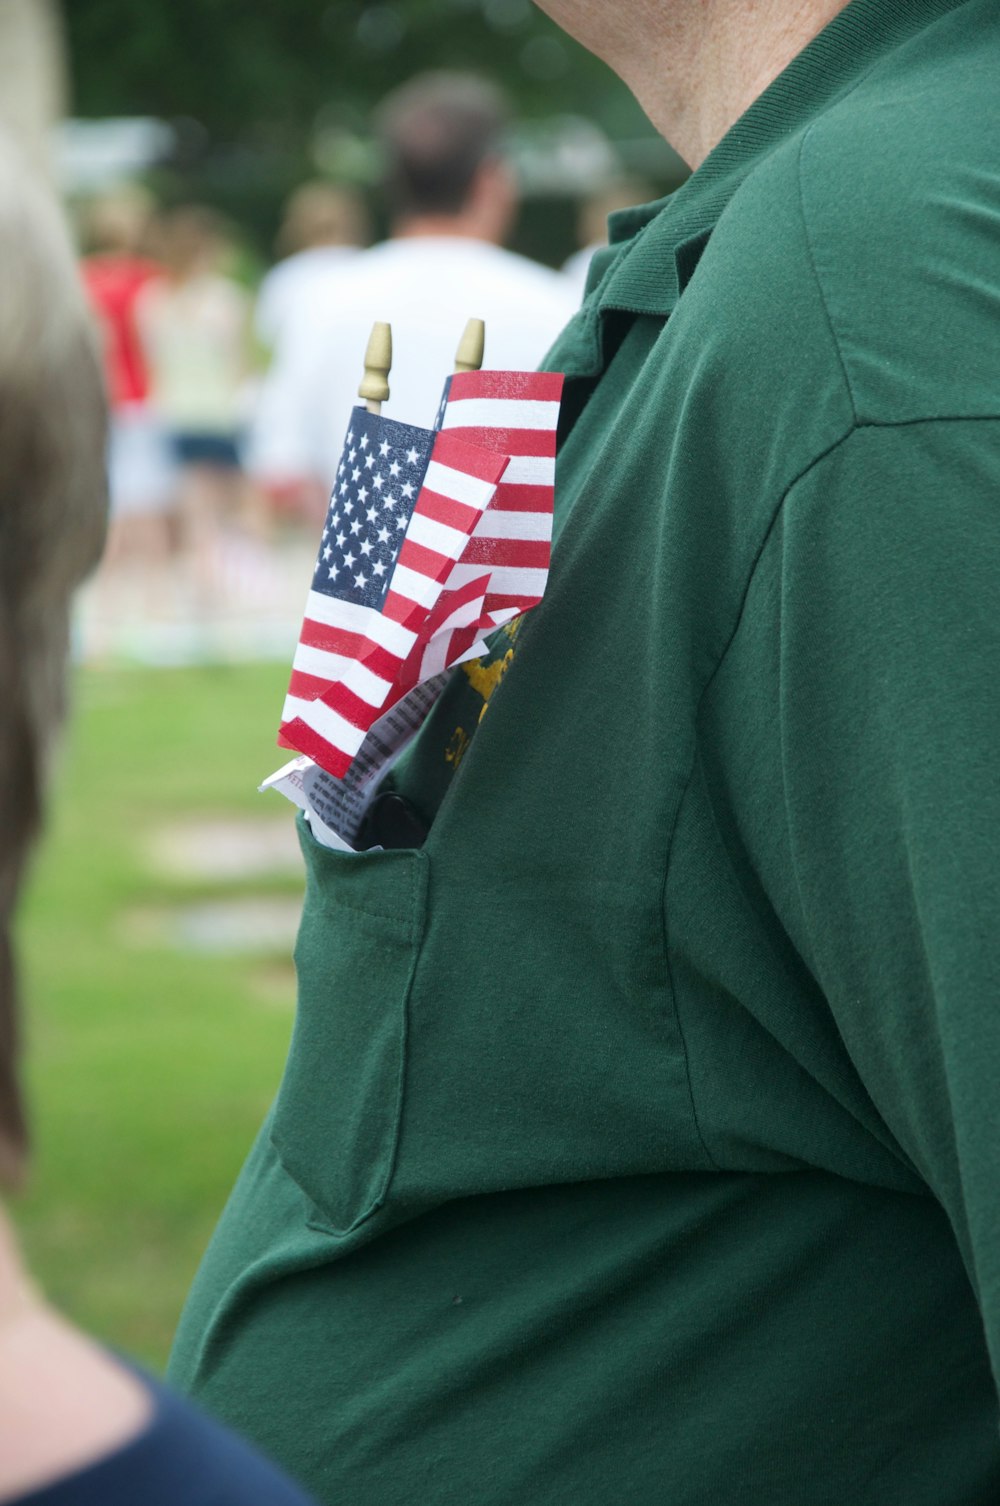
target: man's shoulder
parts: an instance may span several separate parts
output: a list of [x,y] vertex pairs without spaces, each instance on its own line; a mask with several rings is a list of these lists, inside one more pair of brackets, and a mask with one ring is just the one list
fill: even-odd
[[516,251],[479,241],[476,245],[476,255],[481,259],[484,266],[498,271],[508,277],[531,285],[545,291],[564,290],[564,279],[561,273]]
[[1000,311],[1000,172],[995,153],[995,80],[979,40],[943,32],[937,49],[916,50],[905,66],[875,71],[792,140],[786,142],[746,180],[718,224],[707,265],[725,285],[737,282],[770,311],[770,337],[800,364],[816,354],[794,343],[804,303],[819,302],[832,341],[821,358],[841,364],[859,420],[894,423],[936,412],[972,415],[996,409],[1000,361],[993,320]]
[[479,308],[489,322],[509,318],[519,329],[541,320],[550,337],[575,312],[576,300],[570,283],[560,273],[498,246],[464,237],[415,237],[388,241],[359,254],[336,280],[331,280],[328,293],[314,308],[312,318],[302,328],[302,339],[314,344],[319,334],[332,343],[380,310],[380,316],[394,321],[436,321],[453,307],[464,314],[467,308]]
[[812,243],[840,252],[864,243],[877,270],[880,252],[892,256],[897,268],[923,264],[930,246],[961,250],[972,241],[964,215],[941,212],[981,203],[998,208],[1000,181],[996,152],[996,56],[1000,46],[1000,10],[979,30],[956,26],[965,11],[988,13],[981,5],[967,5],[861,79],[852,90],[817,117],[792,147],[802,206]]
[[416,235],[387,240],[356,254],[330,281],[321,312],[350,309],[367,289],[380,290],[399,281],[446,280],[455,274],[487,280],[493,278],[550,291],[560,291],[564,284],[560,274],[525,257],[492,244],[467,237]]
[[566,281],[560,273],[519,253],[486,241],[466,236],[438,236],[404,239],[385,243],[379,267],[432,266],[439,277],[454,275],[493,286],[515,289],[526,295],[559,300],[569,297]]
[[[342,257],[322,265],[317,261],[299,264],[303,282],[308,281],[310,297],[306,318],[311,324],[318,320],[332,319],[355,308],[358,297],[370,287],[380,288],[397,273],[403,260],[399,255],[396,242],[386,240],[366,249],[352,250]],[[291,260],[274,270],[279,271],[283,265],[291,266]]]

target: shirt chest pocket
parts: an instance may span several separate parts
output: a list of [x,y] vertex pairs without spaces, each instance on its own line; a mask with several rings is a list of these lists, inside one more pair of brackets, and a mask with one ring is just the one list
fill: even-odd
[[408,1000],[424,927],[427,861],[417,850],[350,854],[323,849],[300,822],[300,836],[307,869],[307,892],[295,953],[299,989],[298,1008],[288,1061],[275,1105],[271,1137],[284,1167],[318,1207],[325,1226],[346,1235],[381,1207],[392,1176],[400,1128],[406,1059]]

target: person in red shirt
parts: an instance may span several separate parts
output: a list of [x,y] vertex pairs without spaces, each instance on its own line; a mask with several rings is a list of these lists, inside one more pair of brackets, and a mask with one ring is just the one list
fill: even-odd
[[111,567],[126,561],[130,570],[138,560],[154,565],[162,563],[169,547],[168,516],[175,490],[175,472],[162,426],[150,401],[149,372],[135,317],[136,302],[143,289],[161,274],[158,264],[143,253],[154,206],[148,195],[135,186],[104,197],[91,206],[85,229],[89,251],[81,265],[82,277],[99,329],[112,417],[108,458],[112,514],[108,561]]

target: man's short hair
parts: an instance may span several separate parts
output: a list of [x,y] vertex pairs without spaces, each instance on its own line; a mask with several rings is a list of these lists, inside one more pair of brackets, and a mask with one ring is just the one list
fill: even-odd
[[444,71],[420,75],[388,96],[379,107],[375,120],[385,159],[384,192],[391,215],[459,214],[468,200],[476,174],[484,163],[501,156],[509,114],[505,97],[495,85],[474,74]]
[[16,1183],[25,1151],[26,1129],[16,1070],[17,1033],[14,965],[10,927],[29,849],[39,826],[52,734],[62,718],[71,590],[99,557],[105,526],[105,403],[95,344],[64,223],[52,198],[30,175],[7,137],[0,133],[0,271],[5,295],[0,303],[0,1183]]

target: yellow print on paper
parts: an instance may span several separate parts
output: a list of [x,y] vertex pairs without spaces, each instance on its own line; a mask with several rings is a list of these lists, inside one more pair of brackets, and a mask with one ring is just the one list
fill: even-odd
[[[494,658],[488,656],[475,660],[468,661],[460,666],[473,690],[481,696],[483,701],[477,720],[477,724],[483,720],[493,695],[506,674],[515,656],[515,644],[524,619],[523,614],[510,622],[500,631],[511,645],[501,656]],[[471,741],[472,734],[457,726],[445,750],[445,760],[457,770]],[[494,644],[491,653],[497,652],[502,646],[502,640]]]

